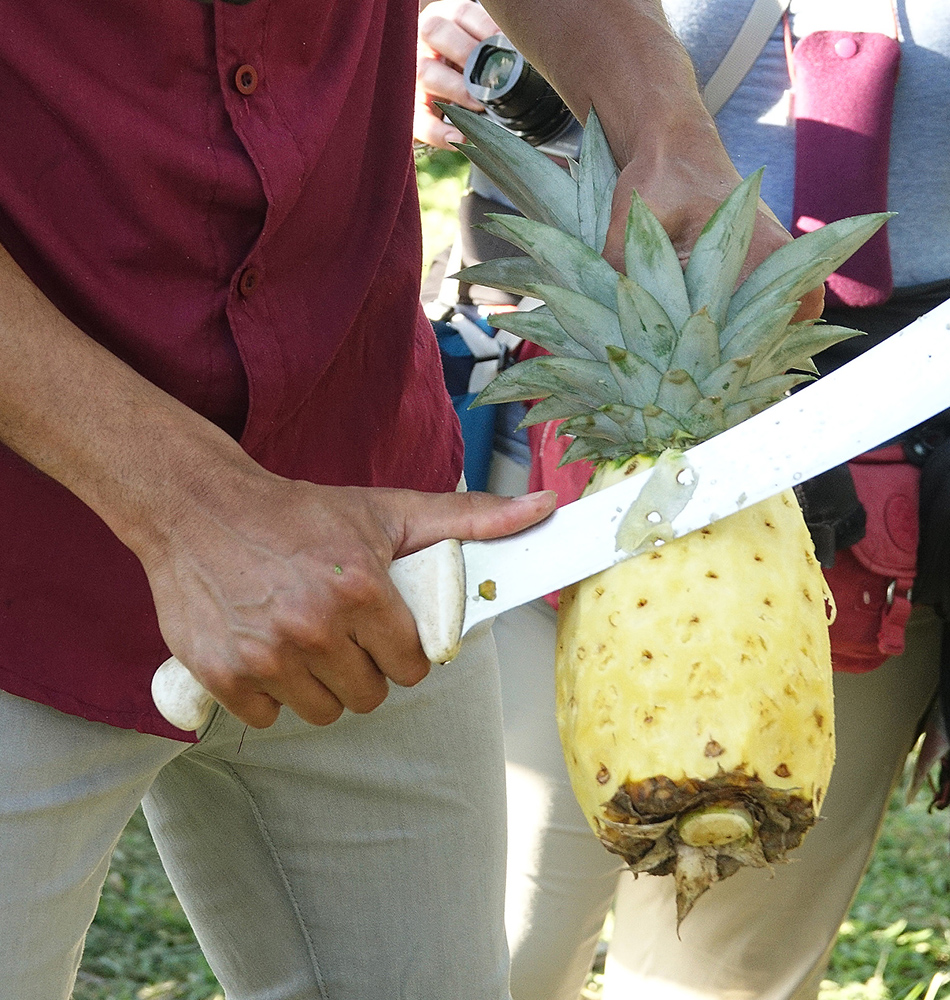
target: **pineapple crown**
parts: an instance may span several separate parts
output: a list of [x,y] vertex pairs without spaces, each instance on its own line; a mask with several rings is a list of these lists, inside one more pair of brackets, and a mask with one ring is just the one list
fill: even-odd
[[490,322],[545,349],[549,355],[519,362],[497,375],[472,405],[537,399],[521,426],[560,419],[559,433],[574,437],[562,461],[586,459],[599,463],[686,446],[709,438],[769,406],[818,374],[812,355],[858,332],[812,320],[792,322],[804,293],[820,284],[889,218],[887,212],[841,220],[804,235],[777,250],[735,288],[750,246],[758,207],[761,169],[739,184],[707,222],[684,268],[665,230],[638,194],[634,193],[626,226],[623,274],[602,258],[618,171],[595,110],[590,112],[578,161],[565,171],[546,155],[484,117],[453,105],[441,109],[470,141],[457,147],[509,197],[524,215],[492,214],[482,228],[516,246],[527,255],[493,260],[460,271],[460,279],[543,301],[536,309],[491,316]]

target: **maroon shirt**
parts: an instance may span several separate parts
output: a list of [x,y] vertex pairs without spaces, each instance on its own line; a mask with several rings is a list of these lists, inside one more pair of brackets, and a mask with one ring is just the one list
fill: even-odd
[[[48,297],[77,325],[152,381],[225,428],[266,468],[288,477],[324,483],[407,487],[430,491],[453,490],[461,471],[461,447],[431,328],[418,308],[421,239],[410,145],[417,0],[255,0],[245,5],[189,0],[55,0],[0,0],[0,241]],[[167,656],[144,573],[133,554],[73,494],[0,447],[0,688],[83,717],[153,733],[190,739],[157,716],[149,696],[150,675]]]

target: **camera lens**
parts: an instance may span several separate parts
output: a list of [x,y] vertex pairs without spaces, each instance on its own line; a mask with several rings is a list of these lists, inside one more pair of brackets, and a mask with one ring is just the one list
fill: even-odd
[[534,146],[543,145],[564,131],[575,119],[551,86],[524,58],[511,44],[504,35],[498,34],[484,40],[470,55],[464,70],[464,77],[468,91],[486,107],[488,116]]
[[494,48],[487,51],[484,59],[475,68],[478,85],[490,90],[496,91],[502,89],[507,84],[516,65],[515,53],[504,49]]

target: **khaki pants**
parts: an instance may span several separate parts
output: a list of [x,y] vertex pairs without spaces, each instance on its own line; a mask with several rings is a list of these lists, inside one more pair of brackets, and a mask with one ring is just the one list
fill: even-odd
[[196,746],[87,722],[0,692],[0,1000],[63,1000],[70,995],[86,929],[93,917],[111,853],[128,819],[142,800],[166,869],[229,1000],[507,1000],[507,953],[503,931],[504,779],[496,663],[490,637],[484,629],[451,665],[438,666],[414,689],[393,688],[385,704],[367,716],[346,715],[329,727],[308,726],[287,710],[269,730],[249,730],[219,708]]
[[578,1000],[604,917],[616,895],[616,921],[606,970],[605,1000],[814,1000],[834,942],[870,858],[890,795],[936,687],[940,624],[927,609],[917,609],[910,623],[906,653],[867,675],[835,675],[838,758],[819,822],[787,865],[776,866],[773,878],[764,870],[744,870],[708,890],[676,934],[672,878],[647,876],[634,880],[594,838],[572,797],[554,723],[553,659],[555,615],[544,602],[537,603],[499,617],[495,625],[503,689],[509,797],[509,864],[506,918],[512,954],[512,995],[515,1000]]

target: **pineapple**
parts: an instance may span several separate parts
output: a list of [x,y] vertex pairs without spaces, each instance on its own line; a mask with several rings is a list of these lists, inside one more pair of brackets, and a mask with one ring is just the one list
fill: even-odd
[[[745,866],[765,867],[784,859],[816,821],[835,757],[828,619],[830,600],[795,494],[790,490],[681,539],[662,544],[561,592],[556,663],[558,725],[574,792],[595,834],[636,873],[674,874],[679,922],[711,884]],[[589,460],[596,468],[587,490],[597,490],[672,456],[762,410],[818,374],[810,356],[856,331],[794,318],[801,294],[819,284],[885,222],[885,214],[844,220],[813,232],[778,250],[736,288],[758,210],[760,171],[743,181],[710,218],[684,268],[663,228],[636,193],[632,199],[625,239],[625,275],[615,271],[601,256],[618,172],[595,113],[590,114],[578,163],[566,172],[538,151],[478,115],[448,106],[443,110],[471,141],[459,148],[518,205],[525,217],[494,215],[485,227],[528,255],[487,262],[462,271],[461,279],[541,300],[539,308],[495,316],[490,321],[544,348],[549,355],[521,362],[504,371],[480,394],[476,404],[537,400],[523,423],[560,420],[558,433],[571,438],[563,461]]]

